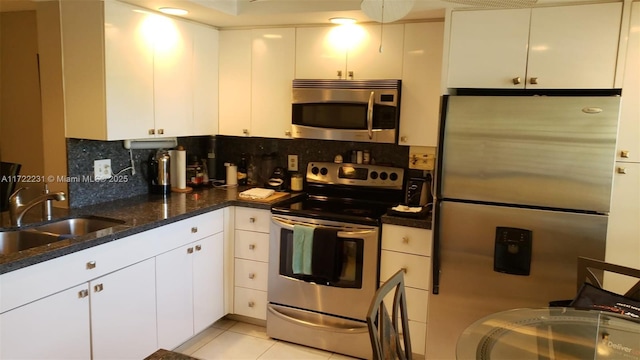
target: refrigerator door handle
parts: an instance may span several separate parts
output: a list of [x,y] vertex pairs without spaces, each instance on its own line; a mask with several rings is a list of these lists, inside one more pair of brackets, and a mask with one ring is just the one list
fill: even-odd
[[440,264],[441,260],[440,247],[440,232],[439,217],[441,202],[440,200],[436,200],[433,209],[434,216],[433,227],[434,225],[433,234],[432,264],[432,285],[431,283],[432,294],[437,295],[439,294],[440,274]]

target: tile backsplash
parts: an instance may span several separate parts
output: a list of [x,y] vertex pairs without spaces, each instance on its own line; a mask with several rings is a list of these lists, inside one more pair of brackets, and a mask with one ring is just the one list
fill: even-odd
[[[131,150],[135,175],[131,170],[132,163],[129,150],[125,149],[122,141],[102,141],[75,139],[67,139],[67,153],[69,177],[69,207],[75,208],[149,193],[146,177],[146,165],[150,155],[154,154],[156,150]],[[376,163],[404,167],[408,166],[409,148],[391,144],[381,144],[335,141],[296,139],[281,139],[223,136],[214,136],[216,168],[216,179],[224,179],[225,173],[224,162],[239,163],[241,157],[244,153],[249,162],[261,173],[270,174],[275,166],[287,167],[287,155],[298,155],[299,171],[303,172],[310,161],[333,161],[336,155],[342,155],[346,163],[350,158],[351,150],[369,150],[372,158]],[[209,136],[178,138],[178,144],[183,146],[187,151],[187,162],[193,155],[203,160],[207,158],[211,141]],[[100,159],[111,159],[112,172],[119,175],[109,180],[93,181],[93,162]]]

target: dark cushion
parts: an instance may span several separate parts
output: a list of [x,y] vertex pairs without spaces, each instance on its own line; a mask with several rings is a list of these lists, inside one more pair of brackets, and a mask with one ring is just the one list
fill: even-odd
[[616,313],[627,316],[633,319],[640,320],[640,302],[612,292],[596,287],[589,283],[584,283],[575,298],[569,306],[579,309],[585,309],[605,311]]

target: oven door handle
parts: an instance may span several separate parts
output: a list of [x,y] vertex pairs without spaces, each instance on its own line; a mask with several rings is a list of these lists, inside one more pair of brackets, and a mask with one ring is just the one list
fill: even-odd
[[376,228],[349,228],[334,226],[320,225],[307,223],[298,221],[290,220],[278,217],[272,217],[272,221],[277,225],[281,227],[286,228],[293,231],[294,225],[302,225],[317,228],[322,227],[339,230],[338,236],[344,238],[349,238],[362,237],[362,236],[374,233],[379,230]]
[[375,92],[371,91],[369,98],[368,104],[367,115],[367,119],[368,135],[370,140],[372,140],[373,136],[373,112],[374,104]]

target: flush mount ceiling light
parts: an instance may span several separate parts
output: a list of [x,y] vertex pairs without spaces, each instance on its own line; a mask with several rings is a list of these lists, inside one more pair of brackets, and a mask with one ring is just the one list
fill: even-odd
[[353,24],[357,21],[356,20],[352,18],[340,17],[334,17],[329,19],[331,23],[335,24],[344,25]]
[[415,4],[415,0],[363,0],[361,3],[361,9],[363,13],[373,20],[382,23],[394,22],[404,17],[409,14]]
[[177,8],[165,7],[163,7],[158,9],[160,12],[171,15],[179,15],[179,16],[188,14],[188,11],[183,9]]

